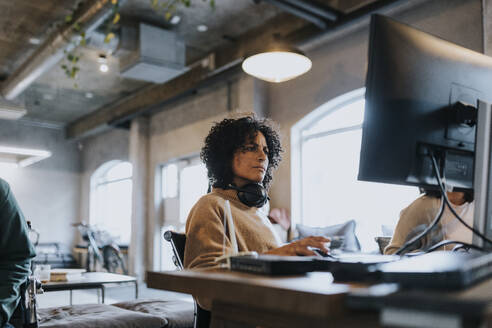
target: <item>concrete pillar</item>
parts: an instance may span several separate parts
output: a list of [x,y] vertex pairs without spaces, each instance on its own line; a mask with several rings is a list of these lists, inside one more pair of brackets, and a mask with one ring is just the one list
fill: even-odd
[[245,75],[238,80],[237,85],[233,90],[235,95],[233,98],[237,104],[237,111],[242,112],[253,112],[260,117],[268,117],[267,102],[268,83]]
[[148,185],[148,166],[149,150],[148,127],[149,125],[147,117],[140,117],[135,119],[131,122],[129,142],[129,158],[133,168],[132,209],[132,229],[131,240],[129,250],[129,273],[136,276],[138,280],[143,280],[145,275],[146,249],[146,235],[147,231],[146,226],[147,209],[146,204]]
[[255,112],[258,116],[263,117],[269,117],[268,104],[268,95],[269,83],[258,79],[254,79],[254,96],[253,103]]

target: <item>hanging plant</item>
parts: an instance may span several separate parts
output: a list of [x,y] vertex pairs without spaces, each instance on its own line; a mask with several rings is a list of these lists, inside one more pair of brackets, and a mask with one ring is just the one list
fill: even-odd
[[[77,73],[80,71],[80,67],[78,65],[80,58],[80,54],[77,53],[76,50],[79,45],[85,45],[86,43],[85,32],[81,30],[81,26],[77,23],[72,25],[73,34],[79,34],[79,38],[70,38],[68,48],[74,49],[72,51],[64,50],[64,58],[62,62],[61,67],[64,71],[67,77],[74,79],[77,77]],[[73,19],[73,15],[67,15],[65,18],[65,24],[71,24]],[[73,86],[77,88],[77,83]]]
[[[79,23],[72,24],[74,14],[80,4],[79,2],[72,13],[66,16],[64,22],[68,24],[72,25],[72,30],[74,34],[79,34],[79,38],[70,38],[67,49],[74,49],[70,51],[64,50],[65,55],[60,67],[61,67],[67,77],[71,79],[76,79],[80,69],[79,63],[81,54],[77,52],[78,46],[86,46],[86,35]],[[108,19],[103,23],[106,34],[104,42],[109,43],[111,39],[115,37],[114,32],[120,19],[119,8],[119,0],[111,0],[112,8],[112,12]],[[78,86],[75,82],[74,87],[77,88]]]
[[[77,23],[72,23],[75,12],[81,3],[79,2],[71,14],[65,17],[65,24],[71,24],[74,34],[79,34],[79,38],[70,38],[68,49],[72,49],[71,51],[65,50],[64,51],[65,56],[60,67],[61,67],[67,77],[71,79],[76,79],[80,70],[79,62],[81,55],[76,51],[79,46],[86,46],[86,36],[80,25]],[[153,10],[164,15],[165,20],[170,20],[177,10],[178,6],[190,7],[193,0],[150,0],[150,4]],[[116,32],[119,27],[119,23],[121,17],[119,12],[120,8],[119,0],[111,0],[112,7],[111,15],[107,18],[103,24],[103,28],[105,32],[105,37],[104,42],[108,43],[116,36]],[[215,0],[201,0],[205,2],[208,1],[213,10],[215,7]],[[78,86],[75,82],[74,87],[77,88]]]
[[112,11],[111,15],[107,18],[103,24],[103,25],[105,32],[105,38],[103,42],[108,43],[115,37],[115,33],[119,26],[120,16],[119,10],[120,8],[119,4],[119,0],[111,0],[112,4]]

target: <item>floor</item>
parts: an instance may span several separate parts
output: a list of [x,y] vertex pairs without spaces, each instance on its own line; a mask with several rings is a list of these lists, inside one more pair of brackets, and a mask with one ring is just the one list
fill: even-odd
[[[133,300],[135,299],[135,288],[134,284],[130,284],[126,285],[122,284],[120,285],[114,285],[106,288],[105,299],[105,304],[109,304],[119,302]],[[40,308],[65,306],[70,304],[70,291],[58,291],[56,292],[47,292],[37,296],[38,306]],[[164,299],[168,300],[173,299],[177,299],[193,301],[190,295],[148,288],[143,283],[139,285],[139,299]],[[98,294],[98,290],[74,290],[72,296],[73,304],[95,304],[100,302],[100,298]]]

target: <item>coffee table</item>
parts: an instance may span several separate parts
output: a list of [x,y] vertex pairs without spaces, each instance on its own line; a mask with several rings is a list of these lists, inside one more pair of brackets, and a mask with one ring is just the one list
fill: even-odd
[[70,291],[70,305],[72,305],[72,290],[89,289],[98,289],[98,296],[100,290],[101,294],[102,303],[104,303],[106,285],[113,284],[133,283],[135,286],[135,298],[138,299],[138,283],[136,278],[131,276],[112,273],[100,272],[86,272],[81,275],[81,277],[65,282],[53,282],[43,283],[42,287],[45,292],[58,291]]

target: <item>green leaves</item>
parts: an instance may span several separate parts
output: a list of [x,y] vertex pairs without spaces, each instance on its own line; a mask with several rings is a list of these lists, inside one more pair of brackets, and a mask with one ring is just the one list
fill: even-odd
[[[192,0],[149,0],[151,8],[159,14],[163,15],[166,21],[169,21],[180,7],[184,7],[188,8],[192,6]],[[116,37],[116,32],[121,19],[121,16],[119,12],[119,0],[111,0],[111,15],[104,23],[105,37],[104,42],[109,43],[112,39]],[[80,59],[80,55],[75,53],[75,50],[70,51],[64,50],[65,57],[60,67],[68,78],[75,79],[80,71],[80,67],[78,65]],[[71,14],[65,16],[64,21],[65,24],[70,25],[70,27],[75,34],[79,34],[80,38],[72,38],[66,41],[72,44],[71,48],[75,49],[79,46],[86,46],[86,34],[81,25],[77,22],[73,23],[74,19],[74,15],[77,8],[75,8]],[[215,10],[216,0],[201,0],[204,2],[209,2],[211,8]],[[76,83],[74,83],[74,88],[78,87]]]

